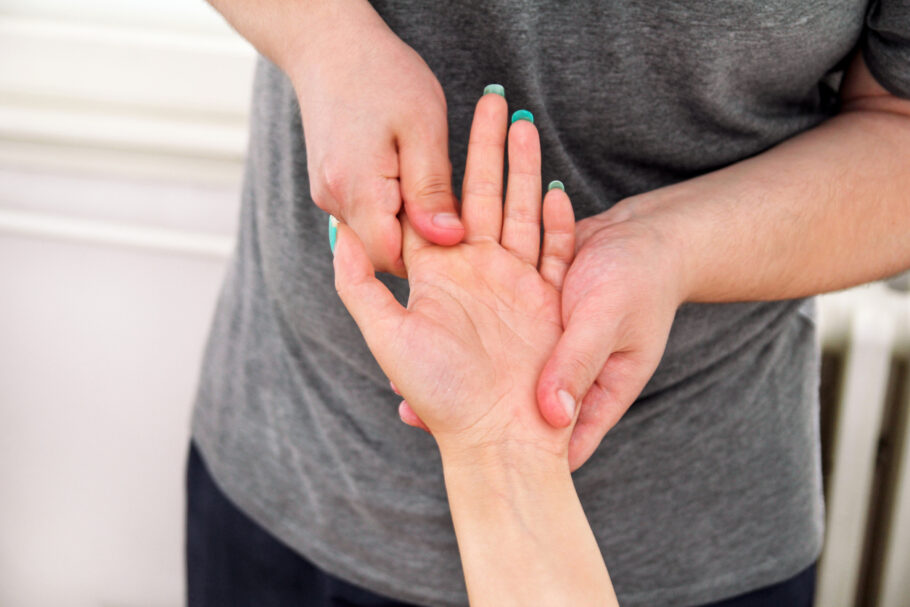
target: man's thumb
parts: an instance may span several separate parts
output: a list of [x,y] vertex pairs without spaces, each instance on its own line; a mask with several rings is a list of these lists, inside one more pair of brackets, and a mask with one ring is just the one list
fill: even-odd
[[537,399],[541,414],[548,423],[555,427],[565,427],[571,424],[578,413],[579,405],[601,372],[614,347],[615,337],[612,327],[592,326],[591,319],[576,312],[570,319],[568,325],[541,374],[537,388]]
[[416,231],[430,242],[442,245],[452,245],[461,241],[465,233],[464,227],[458,215],[456,198],[452,190],[451,165],[448,156],[448,142],[447,127],[443,123],[441,132],[427,137],[427,129],[412,129],[410,133],[399,138],[399,170],[402,196],[405,210]]

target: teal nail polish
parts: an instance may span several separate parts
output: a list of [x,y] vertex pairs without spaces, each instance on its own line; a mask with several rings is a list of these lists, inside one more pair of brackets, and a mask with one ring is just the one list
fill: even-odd
[[338,221],[335,217],[330,215],[328,225],[328,233],[331,251],[334,254],[337,238],[337,233]]
[[532,113],[526,110],[522,109],[517,111],[513,113],[511,120],[512,124],[519,120],[524,120],[534,123],[534,117]]
[[505,99],[504,87],[499,84],[490,84],[485,87],[483,91],[483,95],[491,94],[496,94],[501,96]]
[[555,189],[561,190],[565,192],[565,187],[562,181],[554,180],[549,183],[547,190],[549,191]]

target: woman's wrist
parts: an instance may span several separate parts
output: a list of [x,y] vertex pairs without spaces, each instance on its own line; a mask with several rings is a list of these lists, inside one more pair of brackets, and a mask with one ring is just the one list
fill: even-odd
[[454,447],[443,441],[441,447],[446,486],[471,604],[481,606],[550,604],[614,606],[616,601],[605,565],[576,493],[565,451],[558,453],[531,443],[502,443],[464,449]]
[[[491,428],[478,424],[456,432],[447,432],[433,429],[433,435],[437,443],[443,464],[447,472],[486,470],[493,471],[509,468],[516,468],[522,471],[537,471],[549,473],[568,472],[568,443],[571,430],[567,428],[559,429],[553,428],[542,421],[536,429],[533,424],[515,423],[499,428]],[[488,406],[500,410],[537,412],[537,404],[533,396],[519,397],[513,395]]]
[[437,438],[444,470],[447,476],[489,476],[491,481],[498,483],[508,483],[516,472],[524,478],[534,477],[551,479],[563,476],[570,479],[570,470],[568,465],[567,448],[558,450],[540,443],[502,440],[483,444],[460,443],[457,437]]

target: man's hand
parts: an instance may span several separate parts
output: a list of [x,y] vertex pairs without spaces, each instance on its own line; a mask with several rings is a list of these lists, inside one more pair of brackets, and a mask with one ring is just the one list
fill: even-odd
[[844,288],[897,273],[910,267],[910,170],[910,100],[895,97],[875,80],[858,51],[841,85],[842,113],[760,154],[699,177],[633,196],[602,214],[579,223],[579,250],[565,281],[562,299],[565,333],[540,378],[537,397],[543,416],[558,428],[569,423],[558,394],[562,390],[583,401],[570,447],[570,462],[574,469],[583,463],[640,392],[659,362],[676,308],[682,302],[723,302],[791,299]]
[[345,4],[319,16],[323,24],[286,64],[300,103],[306,147],[311,194],[316,204],[351,227],[362,241],[375,268],[401,276],[406,273],[401,257],[401,229],[397,216],[403,205],[416,232],[434,244],[451,245],[459,242],[464,234],[451,184],[446,107],[443,90],[428,66],[415,51],[400,40],[367,3]]
[[575,470],[589,458],[607,431],[615,425],[639,394],[656,368],[664,350],[675,313],[682,300],[677,261],[672,245],[620,203],[611,210],[578,223],[578,252],[566,276],[562,294],[562,315],[565,331],[541,374],[537,390],[538,401],[542,415],[555,427],[565,427],[571,423],[579,402],[581,407],[569,447],[570,467]]
[[450,245],[460,242],[464,235],[451,185],[451,166],[449,160],[446,104],[441,86],[425,62],[391,30],[366,0],[351,0],[347,2],[288,2],[284,0],[209,0],[240,33],[287,74],[292,81],[300,103],[312,197],[317,205],[354,229],[376,269],[404,276],[405,270],[401,258],[402,231],[397,216],[403,205],[416,232],[433,244]]

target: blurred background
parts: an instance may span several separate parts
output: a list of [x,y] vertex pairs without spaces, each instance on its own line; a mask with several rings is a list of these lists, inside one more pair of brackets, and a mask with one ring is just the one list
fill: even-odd
[[[231,249],[241,181],[254,53],[202,0],[0,0],[0,435],[0,607],[166,607],[182,605],[183,469],[198,365],[224,266]],[[819,298],[824,352],[823,393],[828,537],[820,572],[818,605],[910,606],[910,381],[910,301],[905,278]]]

